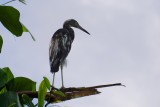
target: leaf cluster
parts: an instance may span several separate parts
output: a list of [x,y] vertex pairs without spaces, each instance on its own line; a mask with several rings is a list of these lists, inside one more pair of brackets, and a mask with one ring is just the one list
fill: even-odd
[[[8,67],[4,67],[6,68],[0,68],[0,107],[24,107],[22,106],[27,105],[30,107],[34,107],[34,105],[32,102],[33,99],[28,96],[29,95],[23,94],[20,96],[19,97],[18,92],[22,92],[27,91],[35,92],[36,90],[36,82],[28,78],[24,77],[14,77],[14,76],[11,71]],[[34,41],[35,41],[35,39],[31,33],[24,24],[23,25],[21,21],[20,23],[20,12],[15,8],[11,6],[4,6],[7,4],[16,0],[12,0],[10,1],[5,3],[1,5],[0,6],[0,21],[3,26],[10,32],[15,36],[18,37],[23,36],[21,35],[25,32],[28,32],[31,36]],[[38,98],[38,106],[41,107],[44,105],[44,101],[45,95],[47,91],[47,87],[49,90],[50,86],[50,82],[49,81],[45,76],[44,79],[40,85],[39,89]],[[3,39],[1,35],[0,36],[0,52],[1,54],[3,43]],[[18,0],[20,2],[24,4],[25,4],[25,0]]]
[[[14,36],[18,37],[22,36],[23,32],[29,32],[33,40],[35,41],[35,39],[31,33],[25,26],[25,25],[20,22],[20,12],[18,10],[11,6],[2,6],[1,4],[0,9],[0,21],[5,28],[11,32]],[[3,43],[3,39],[1,35],[0,36],[0,54],[1,52]],[[20,1],[23,2],[23,0]]]
[[11,71],[8,67],[7,67],[0,69],[0,107],[9,107],[14,105],[14,107],[21,107],[25,104],[27,104],[26,99],[28,98],[24,95],[23,95],[19,97],[17,93],[17,92],[22,91],[36,91],[36,82],[35,82],[28,78],[24,77],[14,77],[14,76]]
[[[28,92],[37,92],[36,89],[36,82],[28,78],[24,77],[15,77],[9,68],[10,67],[6,67],[4,68],[0,68],[0,107],[23,107],[26,105],[29,107],[36,107],[34,106],[38,105],[38,107],[43,107],[46,99],[45,99],[48,92],[46,91],[50,91],[50,94],[54,95],[55,94],[60,96],[64,96],[65,94],[62,92],[56,89],[51,91],[51,85],[48,79],[45,76],[44,78],[40,84],[38,91],[38,104],[34,105],[32,101],[33,99],[33,98],[23,93]],[[28,32],[31,36],[34,41],[35,41],[35,39],[31,33],[24,24],[23,25],[21,21],[20,23],[20,12],[15,8],[11,6],[4,6],[7,4],[16,0],[12,0],[10,1],[0,5],[0,21],[3,26],[16,37],[21,37],[24,32]],[[0,53],[2,52],[3,42],[3,38],[0,33]],[[25,4],[25,0],[18,0],[20,2],[24,4]],[[46,104],[46,106],[51,103],[52,102],[50,102]],[[21,93],[23,94],[18,94]]]
[[[20,94],[20,95],[17,93],[30,92],[36,92],[36,82],[28,78],[24,77],[14,77],[13,72],[12,74],[11,70],[7,67],[0,69],[0,107],[11,107],[9,106],[18,107],[24,107],[26,104],[29,107],[35,107],[35,106],[32,101],[34,99],[30,98],[27,94]],[[43,107],[45,102],[45,97],[47,93],[51,88],[51,85],[47,77],[44,77],[44,78],[40,84],[38,91],[38,107]],[[57,94],[63,96],[64,96],[62,92],[55,90],[51,93],[53,94]]]

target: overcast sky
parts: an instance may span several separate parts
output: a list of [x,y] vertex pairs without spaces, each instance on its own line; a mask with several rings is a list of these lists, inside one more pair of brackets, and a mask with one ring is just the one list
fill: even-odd
[[[14,6],[21,12],[21,22],[23,22],[32,33],[37,40],[33,41],[28,33],[23,34],[23,36],[19,38],[15,37],[10,33],[0,24],[0,31],[4,40],[4,44],[2,52],[0,56],[0,67],[4,67],[9,66],[15,76],[25,76],[37,82],[37,87],[45,75],[47,77],[52,81],[52,75],[50,72],[48,54],[48,50],[51,37],[55,31],[63,26],[63,22],[68,19],[73,18],[77,20],[81,26],[91,33],[91,36],[77,29],[74,29],[75,33],[75,39],[70,53],[68,57],[68,63],[67,68],[64,68],[64,75],[65,87],[79,87],[115,83],[119,82],[127,86],[126,88],[122,87],[115,87],[99,89],[102,93],[98,95],[68,101],[58,104],[63,107],[159,107],[160,105],[159,98],[160,100],[160,84],[159,86],[160,78],[160,5],[160,0],[63,0],[26,0],[27,6],[17,2],[8,4]],[[61,86],[60,73],[59,71],[56,75],[55,86],[60,87]]]

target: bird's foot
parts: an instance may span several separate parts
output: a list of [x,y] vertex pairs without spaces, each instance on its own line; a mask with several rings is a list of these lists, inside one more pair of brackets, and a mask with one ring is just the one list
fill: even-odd
[[51,86],[51,90],[54,90],[55,88],[52,84]]
[[63,86],[59,89],[65,89],[65,87]]
[[51,91],[53,90],[57,90],[59,89],[54,86],[51,86]]

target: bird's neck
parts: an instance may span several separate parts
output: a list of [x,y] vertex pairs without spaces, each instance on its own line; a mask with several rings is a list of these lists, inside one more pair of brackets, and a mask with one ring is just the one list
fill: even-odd
[[73,42],[74,38],[74,31],[71,27],[67,26],[63,26],[63,28],[67,30],[69,33],[68,37],[69,36],[70,36]]

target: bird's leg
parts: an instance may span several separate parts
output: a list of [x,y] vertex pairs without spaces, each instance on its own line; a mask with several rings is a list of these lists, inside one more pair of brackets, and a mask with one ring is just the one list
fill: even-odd
[[[50,95],[51,97],[52,92],[52,90],[56,89],[55,88],[54,85],[55,73],[54,71],[53,74],[53,78],[52,85],[50,89]],[[47,107],[48,104],[50,104],[50,98],[51,98],[50,96],[49,99],[45,106],[46,107]]]
[[63,64],[61,64],[61,74],[62,86],[61,88],[66,88],[64,87],[63,74]]
[[52,88],[54,88],[54,82],[55,76],[55,72],[53,72],[53,79],[52,84]]

